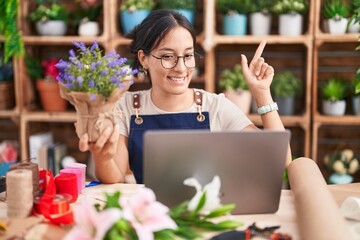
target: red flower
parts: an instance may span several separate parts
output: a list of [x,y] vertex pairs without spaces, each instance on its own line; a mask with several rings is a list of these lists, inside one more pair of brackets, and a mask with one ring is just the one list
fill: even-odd
[[18,156],[18,151],[15,145],[11,143],[7,142],[3,142],[0,146],[0,158],[1,158],[3,162],[8,163],[14,162],[17,160]]
[[46,80],[47,79],[56,80],[57,75],[58,77],[59,71],[55,65],[58,63],[58,60],[54,58],[50,58],[52,59],[44,60],[42,62],[42,66],[44,70],[44,75]]

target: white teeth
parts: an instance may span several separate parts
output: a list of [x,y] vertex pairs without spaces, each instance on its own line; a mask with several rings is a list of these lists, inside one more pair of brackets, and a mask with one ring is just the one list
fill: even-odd
[[185,80],[184,76],[183,78],[174,77],[170,77],[171,80],[176,81],[184,81]]

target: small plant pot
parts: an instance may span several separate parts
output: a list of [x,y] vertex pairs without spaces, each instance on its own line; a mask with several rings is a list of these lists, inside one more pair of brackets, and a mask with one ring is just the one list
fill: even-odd
[[97,36],[99,33],[99,26],[98,22],[94,21],[88,21],[86,22],[82,22],[79,26],[78,30],[78,34],[81,36]]
[[352,106],[354,115],[360,115],[360,96],[353,96],[352,99]]
[[36,83],[37,90],[38,90],[43,109],[46,111],[54,112],[58,112],[65,111],[67,106],[67,102],[63,99],[61,98],[60,94],[60,90],[58,82],[42,80],[37,80]]
[[281,14],[279,17],[279,35],[293,36],[297,36],[302,34],[303,30],[303,15],[296,13],[293,13],[289,14]]
[[230,15],[225,15],[223,21],[223,33],[226,35],[246,35],[247,20],[247,16],[243,14],[232,14]]
[[193,10],[183,9],[172,9],[172,10],[177,12],[181,14],[187,18],[192,25],[194,25],[195,13]]
[[277,104],[279,109],[278,111],[280,115],[294,115],[295,111],[295,97],[284,97],[282,98],[278,97],[274,97],[274,101],[275,100]]
[[133,12],[127,11],[121,11],[120,14],[120,20],[124,35],[130,32],[135,26],[139,24],[149,15],[150,11],[151,10],[137,10]]
[[50,20],[46,21],[40,21],[36,22],[36,29],[39,35],[50,36],[64,36],[67,30],[67,26],[65,22],[64,21],[56,20]]
[[343,174],[333,173],[329,178],[329,183],[334,184],[348,184],[353,182],[353,177],[351,175],[347,174]]
[[265,36],[270,34],[271,27],[272,15],[270,14],[265,14],[261,12],[254,12],[256,13],[251,13],[250,18],[250,31],[251,35],[258,36]]
[[352,19],[350,23],[348,25],[347,32],[352,33],[359,33],[360,31],[360,25],[359,23],[355,23],[355,19]]
[[345,114],[346,106],[346,101],[344,100],[336,101],[332,101],[324,100],[322,101],[322,105],[323,113],[326,115],[338,116],[342,116]]
[[345,18],[341,18],[339,19],[328,19],[329,33],[335,35],[341,35],[345,34],[347,27],[348,20]]

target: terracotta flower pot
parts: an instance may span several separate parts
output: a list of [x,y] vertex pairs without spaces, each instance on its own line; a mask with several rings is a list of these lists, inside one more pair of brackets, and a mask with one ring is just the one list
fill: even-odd
[[63,99],[61,98],[60,93],[59,83],[58,82],[50,81],[40,79],[36,81],[36,86],[39,93],[42,106],[45,111],[51,111],[58,112],[65,111],[67,106],[67,102]]
[[77,113],[76,132],[79,138],[87,132],[89,137],[89,142],[96,142],[96,141],[104,130],[109,126],[112,130],[116,123],[116,118],[121,118],[121,113],[114,110],[119,100],[128,89],[132,83],[129,81],[123,81],[122,83],[125,87],[115,89],[111,96],[107,98],[97,94],[95,99],[91,99],[89,94],[84,92],[70,92],[60,83],[60,92],[62,97],[70,102],[75,108]]

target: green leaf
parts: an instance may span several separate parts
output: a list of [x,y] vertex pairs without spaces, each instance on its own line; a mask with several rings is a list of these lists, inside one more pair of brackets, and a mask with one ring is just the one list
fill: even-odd
[[197,206],[192,215],[194,216],[195,215],[203,208],[206,202],[206,192],[204,192],[201,197]]
[[185,212],[187,211],[188,201],[185,201],[180,204],[170,209],[169,214],[172,218],[177,218]]
[[235,204],[226,204],[228,205],[223,205],[217,208],[211,212],[207,215],[204,217],[209,218],[213,218],[223,216],[229,213],[235,208]]
[[238,221],[230,220],[227,220],[217,223],[217,226],[221,228],[221,230],[233,229],[237,228],[244,225],[243,224],[243,223]]
[[103,209],[110,208],[120,208],[121,210],[121,207],[119,203],[119,200],[121,193],[120,191],[117,191],[112,194],[106,193],[105,192],[106,199],[106,203]]

